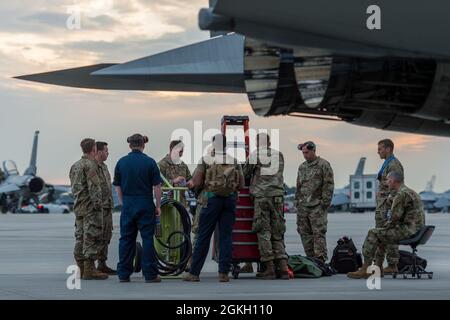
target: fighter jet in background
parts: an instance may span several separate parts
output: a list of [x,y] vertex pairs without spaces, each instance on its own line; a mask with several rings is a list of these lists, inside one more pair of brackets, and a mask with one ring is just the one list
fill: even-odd
[[27,80],[74,87],[115,90],[145,90],[241,93],[246,94],[255,113],[262,116],[285,115],[342,121],[354,124],[388,130],[443,136],[450,136],[450,44],[445,40],[450,33],[449,2],[434,0],[426,2],[415,0],[377,0],[381,30],[368,28],[370,1],[350,0],[345,2],[325,0],[280,0],[275,2],[270,0],[211,0],[209,8],[199,10],[199,27],[211,31],[212,39],[122,64],[103,64],[18,77]]
[[34,198],[44,189],[45,185],[44,180],[36,175],[37,168],[36,165],[38,145],[38,139],[39,131],[36,131],[34,135],[31,157],[29,166],[25,171],[23,175],[20,175],[15,162],[11,160],[3,161],[4,180],[0,184],[0,195],[2,211],[4,213],[8,211],[14,212],[20,209],[23,203],[27,203],[29,199]]

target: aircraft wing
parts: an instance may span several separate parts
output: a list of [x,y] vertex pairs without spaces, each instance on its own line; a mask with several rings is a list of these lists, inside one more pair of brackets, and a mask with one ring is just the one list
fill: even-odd
[[0,194],[7,193],[15,192],[20,191],[20,189],[17,185],[10,183],[4,183],[0,185]]
[[19,79],[64,86],[84,88],[116,90],[138,90],[171,91],[214,92],[237,93],[245,93],[243,69],[244,38],[236,34],[211,39],[151,56],[120,64],[100,64],[82,67],[15,77]]
[[138,90],[245,93],[255,114],[265,117],[283,115],[340,121],[386,130],[450,137],[450,43],[443,40],[450,29],[450,21],[447,16],[450,9],[450,2],[442,0],[424,2],[420,0],[378,0],[377,4],[381,11],[381,30],[368,30],[367,25],[369,2],[357,0],[347,0],[344,7],[340,1],[318,0],[313,2],[304,0],[210,0],[211,7],[199,12],[199,28],[227,34],[201,42],[121,64],[104,64],[17,77],[20,79],[74,87],[116,90]]

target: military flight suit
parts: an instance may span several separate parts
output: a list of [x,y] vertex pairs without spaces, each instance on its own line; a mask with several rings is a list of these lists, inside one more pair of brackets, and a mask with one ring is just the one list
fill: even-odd
[[107,261],[108,251],[108,246],[112,237],[113,223],[112,212],[114,205],[112,194],[112,188],[111,177],[107,165],[104,163],[98,163],[99,175],[102,191],[103,230],[102,244],[98,256],[98,260],[103,261]]
[[158,185],[162,184],[161,175],[155,160],[139,150],[132,150],[128,155],[121,158],[117,163],[115,168],[113,185],[121,188],[123,204],[120,219],[119,260],[117,267],[117,271],[119,279],[124,280],[128,279],[133,272],[133,261],[136,250],[136,240],[139,231],[142,241],[142,272],[146,280],[153,280],[158,276],[157,259],[154,247],[154,239],[156,220],[156,209],[153,197],[153,188]]
[[[378,175],[379,184],[378,185],[378,189],[376,197],[375,226],[376,228],[380,228],[384,227],[387,221],[386,214],[392,204],[392,200],[395,195],[395,192],[390,192],[387,183],[387,177],[390,172],[397,172],[404,174],[403,167],[399,160],[392,155],[390,158],[386,159]],[[389,265],[397,265],[399,261],[399,249],[397,243],[384,248],[380,248],[377,252],[375,262],[380,265],[384,262],[385,256]]]
[[213,161],[205,161],[205,156],[197,167],[197,172],[205,174],[205,193],[207,200],[206,204],[202,208],[199,218],[198,231],[198,236],[193,253],[191,266],[189,271],[191,275],[199,276],[208,253],[211,237],[217,225],[219,230],[219,273],[228,273],[231,267],[232,251],[232,232],[235,219],[236,204],[239,187],[239,182],[243,177],[242,168],[235,159],[222,153],[216,152]]
[[297,209],[297,230],[300,235],[305,252],[308,257],[315,257],[325,261],[327,260],[327,245],[326,241],[327,223],[327,211],[331,203],[334,190],[334,178],[333,171],[328,161],[318,157],[315,160],[310,162],[306,161],[299,166],[297,178],[297,186],[295,198],[295,202]]
[[375,257],[377,249],[381,248],[381,249],[394,244],[398,245],[399,241],[409,238],[415,234],[425,223],[425,216],[422,203],[420,197],[416,192],[404,185],[402,185],[393,200],[391,208],[388,212],[388,219],[384,228],[376,228],[369,230],[363,246],[364,261],[370,263]]
[[[162,175],[172,183],[172,180],[179,176],[184,177],[188,182],[192,178],[191,174],[187,165],[183,162],[177,164],[173,163],[169,154],[162,158],[158,163],[159,168]],[[184,193],[182,192],[180,197],[182,202],[185,207],[188,207]],[[173,187],[178,187],[183,186],[180,184],[174,184]]]
[[72,191],[74,198],[74,210],[76,218],[75,225],[75,237],[76,241],[74,251],[74,257],[77,262],[81,262],[85,260],[96,260],[101,247],[103,236],[102,190],[101,187],[97,161],[88,159],[84,156],[80,160],[73,164],[70,170],[70,178]]
[[257,150],[252,153],[244,166],[243,171],[245,178],[251,178],[250,183],[250,193],[254,199],[254,210],[253,231],[257,233],[260,256],[261,262],[265,262],[283,259],[288,259],[285,251],[284,236],[286,229],[284,214],[284,181],[283,177],[284,165],[284,158],[282,153],[276,150],[270,148]]

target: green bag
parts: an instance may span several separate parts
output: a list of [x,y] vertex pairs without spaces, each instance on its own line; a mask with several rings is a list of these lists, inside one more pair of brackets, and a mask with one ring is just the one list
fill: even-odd
[[294,256],[289,256],[288,261],[288,266],[292,269],[295,278],[320,278],[323,272],[314,262],[310,260],[306,257],[299,255],[292,255]]

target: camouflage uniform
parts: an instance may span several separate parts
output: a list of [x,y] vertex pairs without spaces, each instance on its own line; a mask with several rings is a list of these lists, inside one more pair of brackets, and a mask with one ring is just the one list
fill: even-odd
[[201,191],[197,199],[197,205],[195,215],[193,218],[192,224],[192,228],[191,230],[194,235],[192,243],[192,248],[194,248],[198,235],[198,226],[200,218],[200,214],[202,210],[203,206],[205,206],[207,202],[207,199],[204,191]]
[[[392,200],[395,195],[395,192],[390,192],[387,183],[387,177],[390,172],[398,172],[402,174],[404,173],[403,167],[398,159],[394,158],[384,169],[379,177],[379,182],[376,200],[375,223],[375,228],[383,228],[387,221],[386,214],[392,204]],[[399,249],[397,244],[393,244],[377,250],[376,259],[377,264],[381,265],[386,257],[389,265],[397,265],[399,261]]]
[[419,195],[414,191],[403,184],[393,199],[391,208],[388,212],[388,219],[383,228],[376,228],[369,230],[369,231],[363,246],[364,263],[370,263],[375,257],[376,251],[380,248],[382,249],[390,245],[397,244],[402,240],[410,237],[416,233],[425,223],[425,217],[421,200]]
[[74,198],[74,210],[76,218],[75,227],[76,228],[75,235],[76,241],[74,251],[74,255],[77,262],[88,260],[96,260],[101,246],[103,235],[102,193],[101,189],[98,166],[95,160],[90,160],[83,156],[80,160],[73,164],[70,170],[70,178],[72,191]]
[[282,153],[272,149],[252,152],[243,169],[245,178],[251,177],[250,189],[250,193],[254,198],[254,210],[253,231],[257,232],[259,249],[261,262],[265,262],[282,259],[287,259],[284,241],[284,234],[286,230],[284,215],[284,182],[283,178],[284,162],[284,158]]
[[[188,182],[192,178],[191,174],[187,165],[183,161],[179,164],[174,164],[171,159],[170,155],[168,154],[161,160],[158,163],[159,168],[161,173],[165,178],[169,180],[169,182],[179,176],[184,177]],[[181,193],[181,201],[186,207],[187,205],[184,193]],[[175,184],[174,187],[180,187],[180,184]]]
[[297,209],[297,230],[301,237],[305,253],[309,257],[315,257],[327,261],[327,246],[326,242],[327,222],[327,210],[331,204],[334,188],[334,178],[332,169],[329,163],[318,156],[317,159],[310,162],[306,161],[299,166],[297,180],[297,188],[295,198],[295,202]]
[[114,204],[112,194],[112,190],[111,177],[107,165],[104,163],[98,164],[99,176],[101,185],[102,193],[103,230],[103,234],[101,248],[98,255],[98,260],[103,261],[107,261],[108,250],[108,246],[112,237],[113,224],[112,211]]

